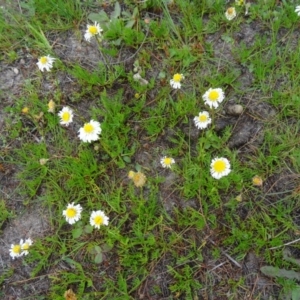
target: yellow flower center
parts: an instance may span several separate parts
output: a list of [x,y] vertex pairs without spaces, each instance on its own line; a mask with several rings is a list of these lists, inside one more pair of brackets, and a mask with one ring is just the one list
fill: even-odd
[[176,74],[173,76],[173,80],[176,82],[180,82],[183,76],[182,75],[177,73],[178,74]]
[[139,172],[138,172],[136,173],[135,173],[132,179],[135,185],[135,186],[140,187],[144,185],[146,181],[146,177],[143,173]]
[[45,56],[40,58],[40,63],[43,64],[47,64],[48,60],[49,59]]
[[63,115],[62,113],[61,117],[64,122],[68,122],[70,119],[70,113],[66,111],[67,112],[63,112]]
[[88,30],[90,34],[95,35],[98,33],[98,30],[96,26],[89,26]]
[[235,8],[231,7],[227,9],[227,13],[230,15],[234,14],[234,9]]
[[141,180],[142,176],[143,175],[139,172],[137,172],[136,174],[135,172],[133,179],[135,182],[139,182]]
[[219,99],[219,95],[218,91],[214,90],[213,90],[209,93],[208,98],[212,101],[217,101],[218,97]]
[[12,252],[16,254],[19,254],[21,251],[21,246],[19,245],[14,245],[12,249]]
[[87,133],[92,133],[94,131],[94,127],[89,123],[86,123],[84,126],[84,131]]
[[225,171],[226,167],[226,163],[224,162],[225,161],[219,160],[215,162],[213,168],[216,172],[220,173],[224,171]]
[[206,115],[202,114],[203,115],[200,115],[198,119],[199,119],[200,122],[206,122],[208,118]]
[[75,217],[77,213],[76,209],[72,208],[68,208],[66,212],[66,216],[69,218],[74,218]]
[[94,223],[97,225],[102,225],[104,221],[104,218],[101,216],[99,215],[94,218]]
[[167,157],[167,158],[164,159],[164,164],[166,165],[170,165],[172,163],[172,159]]
[[22,110],[22,113],[27,114],[29,112],[29,108],[28,107],[24,107]]
[[22,246],[23,251],[24,250],[28,250],[29,248],[30,247],[28,243],[24,244]]
[[261,186],[263,183],[263,182],[262,178],[256,175],[256,176],[253,177],[252,180],[253,185],[257,186]]

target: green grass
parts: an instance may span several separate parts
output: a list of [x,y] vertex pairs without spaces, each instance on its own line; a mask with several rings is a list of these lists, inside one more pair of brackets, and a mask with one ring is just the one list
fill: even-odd
[[[45,275],[49,281],[49,289],[34,295],[38,299],[64,299],[64,293],[71,287],[79,299],[137,299],[142,298],[197,299],[209,294],[216,298],[228,295],[242,299],[253,288],[247,284],[246,276],[235,277],[241,270],[233,264],[232,271],[225,276],[222,268],[206,265],[211,260],[232,264],[225,253],[241,264],[249,253],[255,253],[263,264],[299,271],[298,267],[282,259],[283,245],[296,239],[299,231],[299,189],[300,153],[298,149],[300,100],[299,96],[299,19],[292,5],[285,2],[279,7],[274,0],[251,5],[248,16],[244,16],[245,7],[237,7],[238,16],[232,21],[226,21],[224,1],[203,1],[198,5],[191,1],[178,0],[171,4],[166,1],[122,1],[121,6],[110,0],[107,5],[90,1],[39,1],[20,1],[21,12],[10,7],[0,11],[0,54],[3,61],[15,68],[23,55],[20,49],[25,49],[30,58],[28,72],[17,93],[10,95],[12,101],[4,108],[5,124],[1,131],[3,148],[0,152],[1,166],[17,166],[18,192],[22,200],[21,210],[41,207],[50,226],[42,235],[30,236],[34,241],[28,255],[5,263],[0,278],[1,283],[24,291],[24,299],[30,299],[30,286]],[[246,145],[230,149],[228,145],[239,122],[246,115],[263,128],[263,140],[256,145],[250,138]],[[78,53],[78,60],[71,62],[56,43],[58,37],[66,33],[73,36],[78,44],[99,58],[92,68],[82,53]],[[11,221],[18,220],[19,211],[4,192],[0,199],[0,229],[5,233]],[[78,129],[91,119],[100,121],[102,130],[100,139],[92,143],[82,143],[78,137]],[[235,118],[235,122],[219,131],[217,124],[225,114],[225,107],[231,101],[242,104],[245,110],[244,115]],[[216,181],[210,174],[210,163],[214,157],[227,157],[233,169],[229,175]],[[202,96],[211,87],[224,89],[226,98],[215,111],[204,104]],[[104,29],[102,42],[89,44],[83,40],[86,25],[99,20]],[[73,225],[68,224],[62,214],[68,204],[73,202],[83,207],[82,218]],[[109,218],[109,225],[96,229],[89,225],[90,212],[102,209]],[[202,110],[210,111],[212,123],[207,129],[198,130],[192,120]],[[60,125],[57,114],[65,105],[75,110],[74,122],[67,127]],[[52,72],[40,72],[36,66],[37,58],[48,54],[56,58]],[[142,172],[148,177],[145,186],[137,188],[128,177],[129,170]],[[283,295],[295,290],[296,282],[280,277],[275,279]],[[185,74],[181,89],[173,90],[168,82],[176,72]],[[166,154],[177,161],[170,171],[162,169],[159,161]],[[25,282],[13,279],[24,266],[31,271]],[[133,80],[134,68],[140,69],[140,76],[148,81],[147,86]],[[260,175],[264,181],[263,187],[252,186],[253,175]],[[57,104],[55,114],[48,112],[48,102],[52,99]],[[245,72],[251,77],[250,84],[243,85],[241,78]],[[220,284],[214,287],[215,275],[223,276]],[[6,246],[19,241],[11,237],[4,242]],[[272,113],[260,114],[262,105]],[[289,247],[299,251],[299,242]],[[39,163],[42,158],[49,160],[44,164]],[[45,84],[51,85],[51,89],[45,90]],[[24,107],[29,109],[28,113],[21,112]],[[72,89],[66,86],[72,81]]]

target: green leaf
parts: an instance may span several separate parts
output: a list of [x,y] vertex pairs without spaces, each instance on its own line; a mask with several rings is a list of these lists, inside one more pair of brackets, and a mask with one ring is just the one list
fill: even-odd
[[127,163],[131,163],[131,161],[130,157],[126,156],[123,156],[123,160]]
[[100,246],[96,245],[95,244],[94,249],[97,254],[102,253],[102,250]]
[[117,46],[120,46],[122,40],[123,39],[119,38],[114,41],[112,43]]
[[95,256],[94,261],[96,264],[100,264],[103,260],[103,256],[102,253],[99,253]]
[[106,23],[110,21],[110,20],[106,13],[103,10],[101,11],[97,14],[98,13],[93,13],[89,14],[88,19],[89,19],[94,22],[102,23]]
[[72,235],[74,239],[75,239],[81,236],[82,232],[83,232],[82,228],[77,228],[72,230]]
[[125,11],[123,11],[122,13],[122,17],[123,16],[128,19],[132,18],[131,17],[131,14],[129,12]]
[[118,19],[116,18],[120,17],[121,13],[121,8],[119,2],[116,2],[115,5],[114,10],[111,14],[111,19]]
[[109,252],[112,248],[113,247],[107,244],[103,244],[101,248],[102,248],[102,252]]
[[261,272],[267,276],[274,277],[284,277],[284,278],[300,280],[300,273],[290,270],[282,269],[271,266],[264,266],[260,268]]
[[139,11],[137,6],[136,6],[133,11],[133,12],[132,16],[135,17],[139,15]]
[[93,227],[90,225],[86,225],[84,228],[85,233],[91,233],[93,231]]
[[129,20],[126,24],[125,27],[128,28],[132,28],[136,22],[134,19],[133,20]]
[[160,71],[158,77],[159,79],[163,79],[166,78],[166,72],[164,71]]

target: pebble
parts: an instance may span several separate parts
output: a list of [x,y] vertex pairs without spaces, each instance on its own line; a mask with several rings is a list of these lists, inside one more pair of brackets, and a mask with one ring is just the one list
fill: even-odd
[[227,114],[235,116],[240,115],[242,114],[243,110],[243,106],[238,104],[233,104],[235,105],[228,105],[226,109]]

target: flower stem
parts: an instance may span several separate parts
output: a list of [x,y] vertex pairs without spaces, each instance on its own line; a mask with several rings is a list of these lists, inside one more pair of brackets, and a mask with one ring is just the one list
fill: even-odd
[[106,58],[101,49],[102,49],[101,44],[101,40],[99,40],[99,39],[96,35],[96,40],[98,44],[99,48],[99,51],[104,63],[107,68],[108,68],[109,65]]

